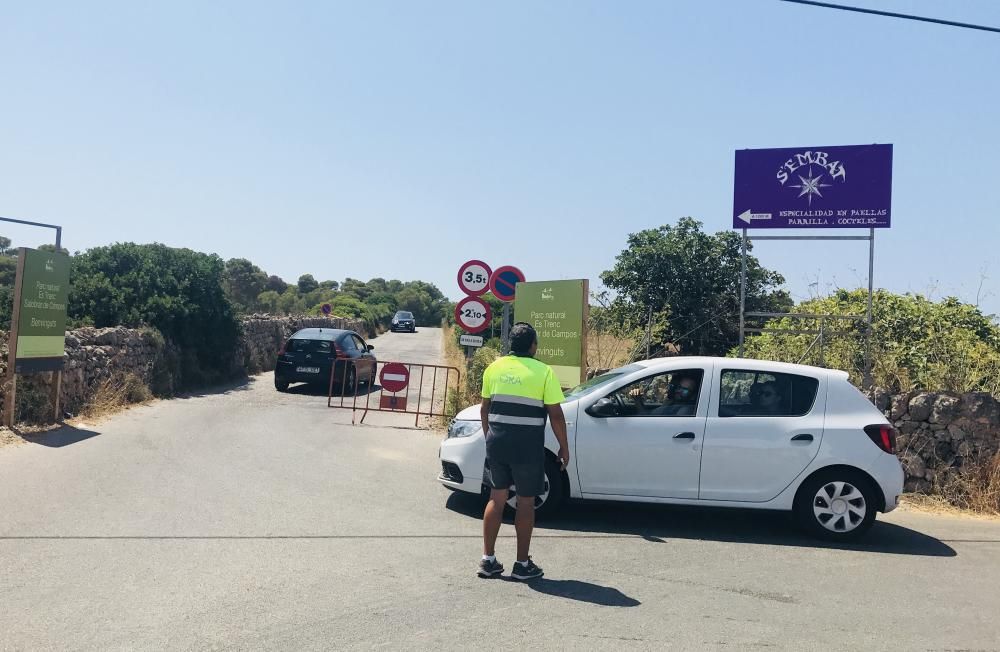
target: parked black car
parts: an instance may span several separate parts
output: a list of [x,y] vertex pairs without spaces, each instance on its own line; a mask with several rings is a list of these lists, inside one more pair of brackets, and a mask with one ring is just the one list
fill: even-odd
[[353,331],[337,329],[307,328],[295,332],[281,348],[278,354],[274,377],[275,386],[278,391],[285,391],[291,383],[304,382],[329,387],[331,370],[334,370],[334,385],[347,392],[352,391],[356,383],[374,387],[377,361],[372,351],[374,347],[365,343],[359,334]]
[[412,313],[407,311],[397,311],[394,316],[391,323],[390,330],[394,332],[397,331],[404,331],[415,332],[416,327],[415,323],[415,319]]

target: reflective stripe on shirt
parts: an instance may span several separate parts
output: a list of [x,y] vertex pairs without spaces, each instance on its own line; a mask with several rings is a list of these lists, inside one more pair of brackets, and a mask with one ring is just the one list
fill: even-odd
[[491,423],[501,423],[514,425],[535,426],[545,426],[546,421],[545,417],[531,417],[515,416],[500,414],[490,413],[487,420]]

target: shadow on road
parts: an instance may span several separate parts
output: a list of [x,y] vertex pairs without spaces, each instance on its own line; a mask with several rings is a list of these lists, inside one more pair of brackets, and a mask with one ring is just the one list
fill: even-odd
[[[640,606],[641,602],[624,594],[620,590],[591,583],[575,580],[556,580],[543,578],[523,582],[533,590],[544,594],[603,606],[624,607]],[[506,581],[516,582],[519,580],[504,577]]]
[[99,435],[99,432],[75,427],[65,424],[55,429],[36,433],[27,433],[14,429],[12,431],[27,442],[57,448],[80,442]]
[[[788,513],[769,511],[583,501],[572,501],[558,514],[537,524],[540,529],[589,534],[594,533],[637,536],[653,543],[664,543],[669,539],[685,539],[843,550],[863,552],[939,557],[953,557],[958,555],[952,547],[935,538],[905,527],[877,520],[871,531],[859,542],[848,544],[825,542],[799,532]],[[483,501],[473,494],[454,492],[447,500],[447,509],[467,516],[481,518]],[[543,538],[547,534],[540,530],[537,535]]]
[[[315,396],[326,398],[328,395],[329,387],[321,384],[304,384],[291,385],[285,393],[292,395]],[[377,394],[382,388],[377,384],[373,384],[370,388],[365,384],[361,384],[357,389],[357,397],[362,399],[369,394]],[[333,399],[338,402],[341,397],[339,389],[335,386],[334,388]],[[349,389],[344,395],[344,399],[349,402],[355,396]]]
[[244,377],[227,382],[196,390],[186,391],[175,396],[174,399],[185,399],[200,398],[209,396],[230,394],[234,392],[249,391],[256,379],[252,377]]

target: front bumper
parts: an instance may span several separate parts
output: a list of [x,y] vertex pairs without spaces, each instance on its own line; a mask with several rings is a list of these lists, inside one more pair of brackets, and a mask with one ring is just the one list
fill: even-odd
[[442,484],[452,489],[478,494],[481,492],[486,453],[485,439],[481,432],[468,437],[455,437],[446,439],[440,444],[439,457],[442,464],[438,479]]

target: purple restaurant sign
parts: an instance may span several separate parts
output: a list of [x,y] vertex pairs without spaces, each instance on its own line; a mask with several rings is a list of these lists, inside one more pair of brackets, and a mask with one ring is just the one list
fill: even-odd
[[890,228],[891,201],[892,144],[743,150],[735,151],[735,167],[733,228]]

